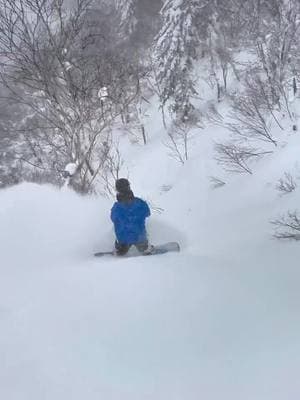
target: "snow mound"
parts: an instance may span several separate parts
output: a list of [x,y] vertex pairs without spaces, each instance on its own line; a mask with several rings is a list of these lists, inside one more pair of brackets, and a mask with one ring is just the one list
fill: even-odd
[[56,259],[59,260],[64,257],[74,258],[85,257],[93,251],[106,236],[110,236],[112,241],[112,231],[109,218],[110,203],[102,199],[82,197],[67,189],[60,190],[50,186],[25,183],[0,192],[0,200],[1,204],[0,219],[2,228],[0,233],[1,253],[2,263],[17,264],[29,266],[31,262],[38,263]]

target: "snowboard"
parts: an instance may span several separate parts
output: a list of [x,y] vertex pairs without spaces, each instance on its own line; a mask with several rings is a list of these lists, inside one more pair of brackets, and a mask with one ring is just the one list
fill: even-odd
[[[122,256],[117,256],[120,257],[128,257],[145,256],[149,256],[168,253],[169,252],[178,252],[180,251],[180,247],[178,243],[176,242],[169,242],[159,245],[155,245],[151,251],[151,253],[146,253],[146,254],[141,252],[131,253],[127,253],[126,255]],[[104,251],[102,252],[93,253],[95,257],[110,256],[115,256],[115,252],[113,251]]]

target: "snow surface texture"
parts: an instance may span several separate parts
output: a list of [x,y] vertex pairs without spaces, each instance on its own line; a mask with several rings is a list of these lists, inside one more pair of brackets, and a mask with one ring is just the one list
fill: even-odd
[[299,174],[297,161],[300,153],[300,141],[297,133],[290,136],[288,145],[279,147],[274,154],[266,157],[255,166],[256,172],[253,176],[231,176],[228,184],[213,191],[208,177],[220,172],[212,158],[213,141],[224,134],[221,128],[207,127],[196,134],[189,162],[182,166],[166,156],[167,148],[163,145],[159,114],[155,115],[154,106],[151,119],[146,126],[150,141],[147,146],[126,144],[125,136],[121,147],[132,163],[127,164],[134,192],[152,203],[153,214],[147,225],[153,244],[175,240],[181,243],[182,253],[131,259],[108,258],[96,259],[92,256],[95,251],[111,249],[114,237],[109,215],[111,202],[100,198],[83,198],[65,188],[60,191],[52,187],[24,184],[0,192],[0,398],[7,400],[121,400],[274,400],[297,399],[300,395],[299,371],[300,367],[300,290],[300,248],[298,243],[274,241],[269,221],[281,212],[299,207],[299,189],[287,196],[280,196],[274,186],[285,170]]

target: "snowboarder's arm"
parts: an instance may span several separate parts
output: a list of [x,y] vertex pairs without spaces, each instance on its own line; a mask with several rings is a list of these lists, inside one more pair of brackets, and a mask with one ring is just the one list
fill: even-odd
[[111,211],[111,219],[114,224],[117,220],[118,216],[117,206],[117,203],[115,203],[112,208]]
[[147,203],[147,202],[144,201],[144,206],[145,218],[149,217],[151,214],[150,209]]

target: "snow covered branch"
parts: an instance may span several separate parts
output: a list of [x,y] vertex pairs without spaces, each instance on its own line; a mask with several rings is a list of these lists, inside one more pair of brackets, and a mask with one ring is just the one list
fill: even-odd
[[300,240],[300,217],[298,212],[296,211],[293,212],[289,211],[288,213],[271,222],[275,227],[275,232],[273,236],[278,239]]
[[247,146],[234,144],[235,143],[228,143],[226,144],[218,143],[214,146],[217,153],[215,158],[224,168],[230,172],[245,173],[253,174],[248,162],[254,159],[257,159],[271,152],[265,152],[258,149]]

